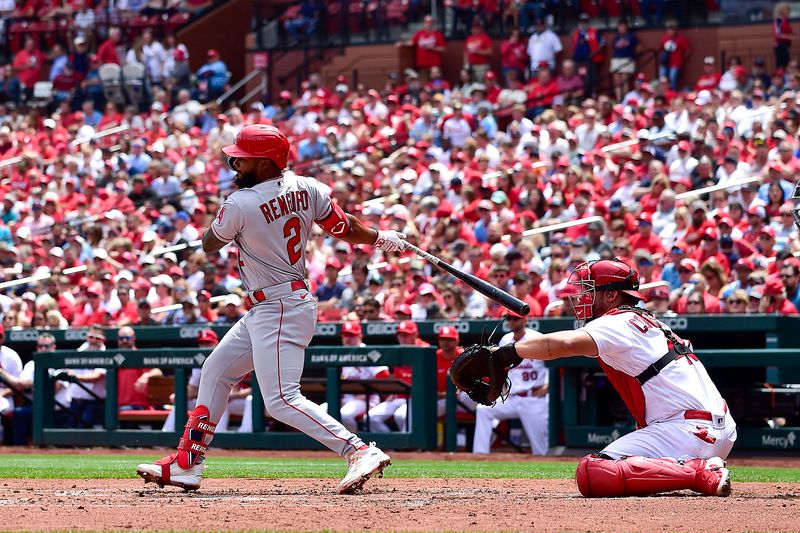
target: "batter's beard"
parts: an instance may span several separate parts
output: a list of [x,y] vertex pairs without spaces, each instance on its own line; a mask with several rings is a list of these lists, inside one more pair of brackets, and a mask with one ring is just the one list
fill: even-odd
[[254,172],[248,172],[244,173],[238,172],[237,173],[234,179],[234,183],[238,189],[250,188],[257,184],[257,174]]

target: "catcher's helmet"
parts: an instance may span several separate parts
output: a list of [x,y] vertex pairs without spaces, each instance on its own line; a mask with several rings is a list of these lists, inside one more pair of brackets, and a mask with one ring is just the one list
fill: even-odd
[[224,147],[223,152],[230,157],[239,158],[266,158],[272,160],[280,169],[284,169],[287,165],[290,146],[288,139],[278,128],[270,125],[256,124],[245,126],[236,137],[235,144]]
[[576,316],[580,320],[591,320],[593,316],[593,306],[596,292],[621,291],[640,300],[646,301],[645,297],[639,292],[639,274],[635,269],[618,259],[612,260],[601,260],[585,262],[575,268],[569,278],[568,283],[577,286],[579,290],[578,294],[569,296]]

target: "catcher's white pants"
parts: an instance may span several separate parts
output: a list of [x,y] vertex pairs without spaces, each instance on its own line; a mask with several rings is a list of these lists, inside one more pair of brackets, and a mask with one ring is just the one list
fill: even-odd
[[473,453],[489,454],[492,438],[492,431],[502,420],[513,419],[519,419],[530,442],[532,454],[537,455],[546,455],[548,448],[549,395],[538,397],[523,397],[511,395],[503,404],[499,402],[493,407],[479,405],[476,410],[476,421],[473,448]]
[[729,412],[724,415],[724,423],[716,425],[707,420],[688,420],[680,416],[674,419],[650,425],[625,435],[614,441],[601,452],[612,459],[630,456],[641,456],[651,458],[668,458],[683,460],[699,458],[706,459],[714,457],[727,458],[737,438],[736,424]]
[[212,420],[218,420],[223,414],[232,387],[254,369],[263,395],[266,409],[271,417],[299,429],[337,453],[345,455],[358,449],[364,443],[317,405],[303,396],[300,391],[300,379],[304,368],[305,350],[315,331],[317,308],[316,302],[306,290],[281,290],[288,283],[271,288],[273,297],[254,306],[228,331],[203,365],[198,394],[198,403],[208,406]]

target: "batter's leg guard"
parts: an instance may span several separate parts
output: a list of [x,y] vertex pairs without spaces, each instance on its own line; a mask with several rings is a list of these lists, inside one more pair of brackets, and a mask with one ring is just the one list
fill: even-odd
[[146,482],[154,482],[162,488],[167,485],[177,486],[189,490],[195,490],[199,488],[205,466],[202,461],[212,439],[217,426],[210,421],[209,409],[203,405],[198,405],[190,414],[183,436],[180,440],[176,452],[150,464],[140,464],[137,468],[137,472]]
[[[579,490],[584,497],[614,497],[646,495],[684,489],[690,489],[704,494],[726,496],[730,493],[729,475],[723,464],[710,463],[703,460],[692,460],[689,465],[670,459],[661,459],[632,456],[617,460],[604,459],[593,455],[588,455],[580,461],[576,473],[576,478]],[[727,491],[723,488],[727,484]]]

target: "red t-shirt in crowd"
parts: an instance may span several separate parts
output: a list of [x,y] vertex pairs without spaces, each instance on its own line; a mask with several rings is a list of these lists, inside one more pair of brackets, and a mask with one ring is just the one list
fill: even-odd
[[709,74],[702,74],[698,79],[695,85],[695,91],[707,90],[711,91],[716,89],[719,84],[721,77],[720,73],[716,72]]
[[119,65],[120,61],[115,43],[109,39],[108,39],[99,46],[96,54],[101,65],[102,64],[107,64],[111,63]]
[[41,70],[42,64],[45,58],[43,53],[35,49],[30,53],[24,49],[17,53],[13,61],[13,65],[14,69],[27,66],[29,68],[23,68],[16,73],[19,82],[27,88],[33,88],[36,82],[41,81]]
[[491,40],[486,33],[481,33],[477,35],[470,35],[465,42],[465,48],[467,51],[467,63],[471,65],[485,65],[490,63],[490,56],[474,53],[472,52],[478,50],[492,49],[492,45]]
[[445,43],[444,37],[440,32],[435,30],[429,31],[425,29],[421,29],[414,34],[412,41],[415,47],[416,63],[417,68],[423,69],[442,65],[442,55],[440,52],[430,49],[436,47],[443,47]]
[[525,43],[506,41],[502,43],[500,51],[501,57],[501,63],[503,68],[511,68],[523,70],[527,69],[527,56]]
[[139,392],[135,390],[135,383],[139,377],[150,369],[140,368],[123,368],[118,370],[118,406],[131,405],[149,407],[147,391]]
[[660,42],[660,51],[669,53],[668,62],[668,66],[671,68],[679,68],[683,66],[690,49],[688,42],[681,34],[675,34],[674,36],[664,35]]
[[[436,349],[437,365],[437,391],[442,393],[446,392],[449,379],[448,375],[448,371],[454,359],[447,359],[444,357],[441,349]],[[456,347],[456,356],[461,354],[464,348],[460,347]]]

